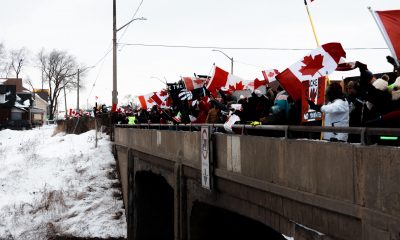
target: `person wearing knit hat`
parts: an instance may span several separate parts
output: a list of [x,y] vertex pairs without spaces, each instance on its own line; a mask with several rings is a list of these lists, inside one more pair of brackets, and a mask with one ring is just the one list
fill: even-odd
[[357,61],[356,63],[356,67],[358,67],[360,71],[360,85],[363,86],[367,85],[367,84],[371,83],[371,81],[375,78],[373,73],[372,72],[368,70],[367,65]]
[[392,96],[392,100],[395,101],[400,99],[400,77],[397,77],[397,78],[393,84],[392,84],[388,87],[391,91]]
[[383,74],[381,78],[383,80],[387,82],[389,82],[390,79],[389,75],[385,74]]
[[375,79],[377,80],[373,81],[372,85],[377,89],[382,90],[380,91],[384,91],[388,89],[388,82],[382,79],[383,78],[378,78],[380,79]]

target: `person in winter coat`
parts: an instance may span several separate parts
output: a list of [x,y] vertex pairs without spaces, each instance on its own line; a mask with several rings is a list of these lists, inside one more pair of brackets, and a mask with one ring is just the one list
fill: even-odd
[[212,101],[212,107],[208,112],[208,114],[205,122],[210,124],[213,123],[219,123],[220,107],[218,103],[214,101]]
[[[309,100],[310,108],[319,111],[324,112],[325,116],[324,126],[343,127],[349,127],[349,105],[344,97],[342,88],[339,83],[334,82],[329,85],[326,91],[326,96],[328,103],[322,106],[315,105],[315,103]],[[345,142],[348,138],[348,134],[346,133],[325,132],[323,137],[325,140],[336,141],[341,141]]]

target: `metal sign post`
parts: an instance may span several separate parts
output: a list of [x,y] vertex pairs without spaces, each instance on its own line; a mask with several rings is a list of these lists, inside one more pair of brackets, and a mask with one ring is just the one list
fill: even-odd
[[202,187],[211,190],[211,186],[210,165],[210,130],[208,126],[202,126],[201,129],[201,152],[201,165],[202,169],[201,173]]

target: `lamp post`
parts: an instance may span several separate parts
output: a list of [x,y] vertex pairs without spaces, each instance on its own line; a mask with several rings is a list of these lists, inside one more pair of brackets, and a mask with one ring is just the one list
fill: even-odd
[[220,50],[216,49],[212,49],[212,51],[216,51],[221,53],[227,57],[231,62],[231,74],[233,74],[233,61],[234,63],[233,57],[229,57],[227,54]]
[[127,23],[121,27],[117,29],[116,24],[116,0],[113,0],[113,51],[113,81],[112,102],[112,107],[111,112],[115,112],[117,107],[118,101],[117,80],[117,42],[116,38],[117,32],[124,28],[134,21],[137,20],[146,20],[148,19],[142,17],[140,18],[135,18],[131,20]]

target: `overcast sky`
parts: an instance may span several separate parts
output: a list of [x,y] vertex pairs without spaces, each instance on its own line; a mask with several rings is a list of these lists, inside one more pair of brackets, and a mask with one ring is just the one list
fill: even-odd
[[[164,85],[159,79],[165,79],[169,82],[175,82],[182,76],[193,76],[193,74],[209,74],[213,63],[228,71],[230,70],[230,60],[221,53],[212,51],[212,47],[252,48],[291,48],[314,49],[316,45],[306,11],[303,0],[281,0],[277,1],[255,0],[250,1],[236,0],[144,0],[135,17],[146,17],[147,21],[135,21],[125,30],[118,31],[119,43],[158,45],[179,45],[211,47],[198,49],[182,48],[151,47],[124,45],[119,47],[118,56],[118,82],[119,102],[123,101],[126,94],[138,95],[160,90]],[[96,65],[87,75],[85,81],[86,88],[81,93],[81,106],[86,106],[86,101],[93,103],[96,95],[103,102],[109,104],[111,100],[112,82],[112,51],[101,61],[111,48],[112,38],[112,0],[1,0],[0,15],[0,40],[8,50],[25,47],[31,51],[32,59],[42,47],[49,51],[53,49],[64,50],[75,56],[78,62],[88,66]],[[331,42],[340,42],[347,51],[347,59],[351,61],[358,60],[366,63],[373,72],[392,71],[392,66],[386,62],[385,56],[390,54],[388,50],[351,50],[351,48],[382,48],[387,47],[367,7],[371,6],[374,10],[387,10],[400,9],[400,0],[316,0],[309,6],[320,44]],[[245,79],[263,78],[260,70],[274,68],[282,71],[305,55],[309,51],[286,51],[225,49],[221,50],[234,59],[234,74]],[[117,0],[117,26],[120,27],[131,19],[142,0]],[[22,74],[25,79],[28,75],[40,88],[40,72],[34,67],[36,63],[32,60]],[[68,104],[76,105],[76,95],[72,92],[68,96]],[[341,79],[343,73],[333,73],[330,78]],[[345,74],[356,75],[359,71],[353,71]]]

